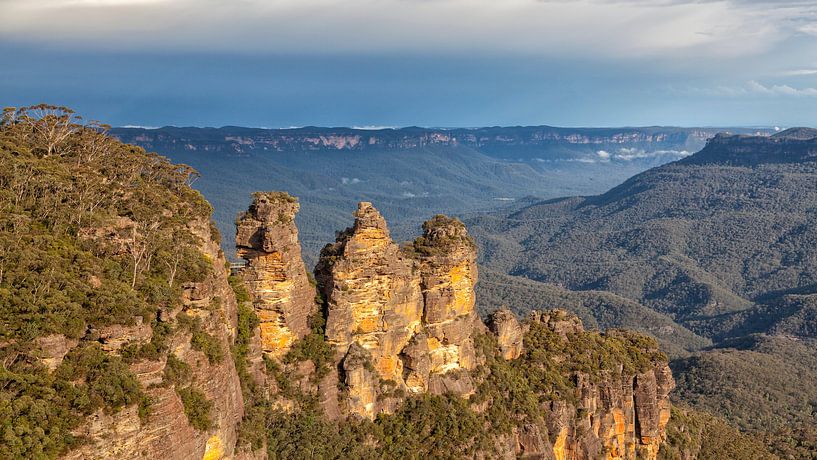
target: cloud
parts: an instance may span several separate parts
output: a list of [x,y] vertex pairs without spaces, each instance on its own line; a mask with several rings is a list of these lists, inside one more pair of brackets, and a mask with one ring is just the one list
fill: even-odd
[[799,21],[811,11],[799,2],[782,2],[783,7],[769,8],[766,2],[736,1],[616,1],[594,0],[556,1],[516,0],[318,0],[70,0],[5,0],[0,18],[0,39],[93,48],[289,53],[351,53],[481,51],[499,53],[509,52],[551,56],[660,57],[673,53],[689,57],[754,55],[768,51],[794,34],[808,32],[810,26]]
[[617,153],[613,155],[613,160],[626,161],[631,161],[645,159],[650,159],[660,157],[682,158],[691,155],[691,152],[684,150],[663,150],[647,151],[642,149],[632,148],[620,148]]
[[719,85],[711,88],[689,87],[681,89],[673,88],[668,89],[673,92],[680,93],[703,95],[709,97],[722,97],[735,98],[758,97],[791,97],[795,98],[810,97],[817,97],[817,88],[811,87],[803,87],[799,88],[786,84],[765,84],[755,80],[750,80],[744,84],[735,86],[725,85]]
[[396,129],[396,127],[395,126],[385,125],[366,125],[362,126],[352,126],[352,129],[363,130],[379,130],[392,129]]
[[797,69],[789,70],[781,72],[780,76],[788,77],[809,76],[813,75],[817,75],[817,69],[810,68],[806,69]]
[[600,150],[596,152],[597,156],[603,161],[608,161],[610,158],[610,153],[604,150]]
[[757,94],[770,95],[799,96],[813,97],[817,96],[817,88],[808,87],[806,88],[796,88],[783,84],[764,85],[756,81],[751,81],[746,84],[749,92]]
[[359,178],[352,178],[342,177],[341,180],[342,184],[347,185],[354,185],[359,183],[362,182]]

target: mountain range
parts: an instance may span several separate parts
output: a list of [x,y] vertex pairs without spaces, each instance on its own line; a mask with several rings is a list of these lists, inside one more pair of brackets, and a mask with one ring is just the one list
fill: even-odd
[[[561,128],[540,126],[463,129],[400,128],[371,130],[342,128],[261,129],[234,127],[212,128],[114,128],[111,133],[125,142],[135,144],[196,168],[202,176],[194,185],[214,204],[216,224],[224,234],[231,234],[235,216],[243,209],[238,198],[259,190],[286,190],[299,197],[303,209],[298,217],[307,261],[314,266],[319,249],[345,223],[358,201],[375,201],[398,239],[408,239],[427,216],[439,213],[458,215],[472,211],[494,209],[533,197],[542,198],[600,193],[641,171],[688,155],[704,146],[706,140],[724,129],[702,128]],[[734,128],[729,131],[744,134],[768,134],[772,131]],[[227,255],[233,255],[233,248],[225,244]]]

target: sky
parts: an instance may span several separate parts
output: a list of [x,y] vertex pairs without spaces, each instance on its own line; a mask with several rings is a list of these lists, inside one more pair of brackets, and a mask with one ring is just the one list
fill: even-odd
[[86,117],[118,126],[213,126],[236,125],[261,127],[320,126],[405,126],[468,127],[502,125],[606,126],[817,126],[817,0],[113,0],[0,0],[0,106],[20,106],[43,102],[70,106]]

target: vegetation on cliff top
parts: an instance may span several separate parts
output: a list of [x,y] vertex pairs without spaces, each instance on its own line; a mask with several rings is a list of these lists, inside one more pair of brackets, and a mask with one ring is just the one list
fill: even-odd
[[[149,414],[149,401],[127,365],[131,360],[154,357],[165,350],[164,339],[170,331],[156,322],[157,309],[179,306],[182,283],[202,280],[213,267],[197,248],[199,241],[187,227],[191,222],[208,220],[211,206],[189,186],[197,174],[189,167],[171,164],[163,158],[107,136],[107,126],[84,121],[67,108],[43,105],[4,110],[0,125],[0,327],[0,458],[54,457],[83,441],[71,433],[86,416],[99,409],[112,412],[137,403],[143,416]],[[110,325],[134,325],[137,317],[154,327],[154,340],[140,347],[125,347],[120,357],[99,350],[96,332]],[[39,361],[38,338],[60,333],[79,342],[55,371],[50,373]]]

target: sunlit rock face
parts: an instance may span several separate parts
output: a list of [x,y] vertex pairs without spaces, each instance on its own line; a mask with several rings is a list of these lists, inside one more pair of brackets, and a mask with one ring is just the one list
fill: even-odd
[[[339,360],[346,356],[353,344],[365,349],[371,360],[371,366],[380,380],[399,390],[417,393],[429,391],[451,391],[467,394],[474,390],[468,376],[454,380],[440,377],[453,371],[474,369],[475,355],[471,334],[478,319],[474,311],[474,285],[476,281],[476,249],[459,221],[439,216],[424,225],[425,233],[415,244],[402,248],[392,241],[385,220],[370,203],[359,203],[353,226],[340,233],[336,242],[324,247],[316,271],[316,276],[326,303],[326,339],[338,349]],[[356,374],[346,374],[350,394],[359,392],[356,386],[360,380]],[[373,411],[364,411],[366,415],[389,410],[388,398],[380,398],[386,401]]]
[[354,226],[341,233],[336,243],[325,246],[315,273],[327,302],[326,339],[337,347],[339,353],[345,354],[352,342],[358,344],[371,354],[372,364],[381,378],[398,382],[402,381],[403,366],[398,356],[409,340],[421,328],[422,298],[414,261],[405,255],[391,239],[384,219],[370,203],[361,203],[356,212]]
[[[601,458],[612,460],[644,459],[655,460],[665,437],[665,429],[669,419],[671,404],[669,394],[675,386],[668,363],[660,361],[639,372],[607,372],[595,377],[580,371],[573,375],[576,387],[571,399],[554,400],[543,404],[543,426],[529,425],[515,428],[511,444],[517,457],[532,458],[554,458],[558,460],[592,459]],[[584,331],[581,321],[574,315],[562,310],[553,310],[544,312],[531,312],[522,326],[523,330],[534,323],[543,324],[558,336],[566,348],[578,346],[573,341]],[[501,309],[491,317],[490,328],[495,331],[503,356],[508,349],[502,346],[502,331],[507,331],[513,322]]]
[[[325,339],[335,347],[335,363],[314,390],[328,419],[351,417],[374,419],[378,414],[393,412],[409,395],[455,393],[467,398],[475,391],[485,357],[476,355],[474,336],[491,332],[503,360],[526,359],[525,335],[533,325],[546,328],[568,349],[582,346],[583,325],[577,317],[559,309],[532,313],[522,322],[505,308],[490,316],[487,327],[475,313],[476,247],[461,221],[438,215],[424,224],[422,236],[400,247],[392,240],[386,222],[371,203],[362,202],[354,213],[355,223],[324,248],[314,274],[324,303],[321,314],[325,321]],[[604,373],[592,376],[579,371],[572,375],[576,393],[557,400],[542,400],[540,419],[525,421],[499,440],[508,458],[587,459],[655,459],[663,439],[670,406],[668,395],[674,384],[665,361],[638,373]],[[270,200],[268,196],[257,200],[239,223],[239,251],[249,264],[243,271],[262,322],[265,351],[280,357],[292,342],[268,339],[291,335],[293,341],[307,333],[306,317],[316,313],[315,306],[293,291],[299,277],[306,281],[295,229],[291,222],[298,205],[288,200]]]
[[315,289],[310,283],[301,254],[301,250],[294,218],[299,209],[298,201],[285,193],[256,193],[248,211],[239,216],[237,223],[236,243],[238,255],[246,260],[246,267],[240,272],[252,297],[254,309],[260,321],[261,341],[264,352],[275,357],[281,357],[289,350],[294,342],[309,333],[309,317],[317,312],[315,300]]
[[524,329],[514,314],[509,309],[501,309],[496,311],[490,316],[488,324],[490,331],[496,335],[499,348],[503,358],[510,360],[518,358],[521,354],[523,350]]
[[413,243],[419,262],[424,307],[423,320],[428,337],[428,346],[431,358],[431,379],[436,381],[431,384],[431,391],[435,393],[449,391],[468,394],[474,390],[470,379],[460,379],[454,387],[444,379],[438,376],[453,370],[472,370],[477,365],[472,334],[476,327],[484,327],[475,312],[475,295],[474,288],[477,281],[476,248],[463,223],[456,219],[438,215],[423,224],[424,234]]

